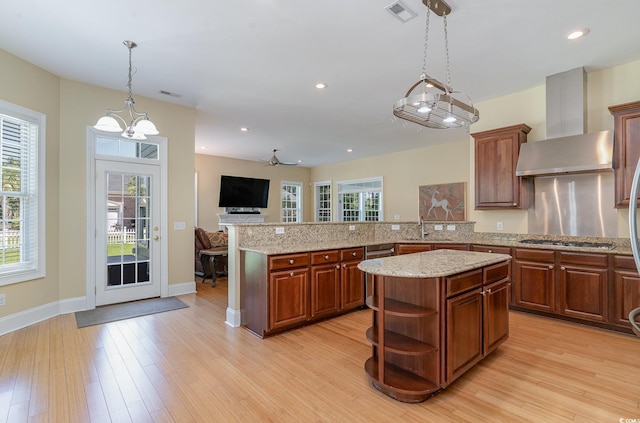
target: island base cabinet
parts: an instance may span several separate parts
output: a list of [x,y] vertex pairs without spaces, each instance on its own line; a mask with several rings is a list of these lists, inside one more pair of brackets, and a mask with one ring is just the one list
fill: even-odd
[[481,290],[477,289],[447,300],[447,350],[446,377],[447,385],[451,383],[483,358],[483,307]]
[[497,282],[485,287],[483,293],[484,309],[484,317],[483,321],[484,325],[484,346],[483,353],[485,357],[497,348],[497,347],[508,339],[509,335],[509,312],[510,292],[511,282]]

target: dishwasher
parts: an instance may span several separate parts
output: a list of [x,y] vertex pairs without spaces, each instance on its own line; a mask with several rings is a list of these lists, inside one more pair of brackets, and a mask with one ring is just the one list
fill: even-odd
[[[395,252],[393,243],[385,243],[383,244],[377,244],[365,246],[365,260],[380,258],[385,257],[393,256]],[[365,296],[367,297],[371,296],[374,292],[374,276],[367,273],[365,275]]]

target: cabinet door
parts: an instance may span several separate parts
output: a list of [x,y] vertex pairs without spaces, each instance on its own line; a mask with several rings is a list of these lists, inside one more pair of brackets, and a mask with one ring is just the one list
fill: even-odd
[[610,112],[613,114],[615,131],[614,140],[614,147],[615,161],[616,165],[614,169],[615,187],[615,207],[629,207],[629,202],[632,182],[637,162],[640,157],[640,145],[637,141],[640,137],[640,102],[635,102],[609,107]]
[[527,206],[522,200],[521,189],[523,184],[527,184],[527,181],[522,181],[515,173],[521,143],[526,141],[526,136],[531,129],[528,125],[521,124],[503,128],[471,134],[475,140],[475,209],[522,208]]
[[560,267],[559,294],[559,312],[564,315],[592,321],[604,322],[608,322],[608,270],[575,266],[563,265]]
[[269,279],[269,331],[287,327],[303,323],[309,319],[309,273],[307,269],[290,270],[275,272],[271,272]]
[[613,314],[610,322],[615,325],[627,328],[631,328],[628,318],[631,311],[640,306],[640,277],[637,272],[629,270],[614,270],[614,303]]
[[484,317],[483,321],[484,327],[484,348],[483,352],[485,356],[494,350],[509,337],[509,309],[510,291],[509,293],[510,283],[507,281],[501,281],[484,287],[483,293],[484,309]]
[[514,263],[514,271],[513,280],[514,286],[513,305],[548,312],[554,312],[555,281],[554,274],[554,267],[553,263],[544,263],[520,261],[516,260]]
[[448,385],[483,358],[483,301],[480,288],[447,300],[447,312],[446,379]]
[[343,311],[353,309],[364,305],[365,296],[364,279],[364,273],[357,267],[360,260],[343,262],[341,268],[341,308]]
[[311,318],[315,319],[337,314],[340,307],[340,265],[335,263],[311,267]]

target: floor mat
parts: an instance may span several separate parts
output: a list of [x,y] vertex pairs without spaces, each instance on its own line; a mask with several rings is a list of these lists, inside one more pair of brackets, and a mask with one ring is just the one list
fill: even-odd
[[176,297],[169,297],[165,298],[157,298],[104,306],[98,307],[92,310],[82,311],[75,313],[78,328],[111,322],[121,320],[183,308],[188,308],[186,304]]

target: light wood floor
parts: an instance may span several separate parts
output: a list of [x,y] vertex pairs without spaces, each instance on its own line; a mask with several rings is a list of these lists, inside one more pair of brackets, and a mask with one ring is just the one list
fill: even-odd
[[73,313],[61,316],[0,337],[0,421],[21,422],[346,422],[599,422],[640,421],[640,338],[593,329],[515,312],[511,315],[511,338],[497,351],[440,394],[420,404],[404,404],[382,395],[369,384],[362,367],[371,351],[363,333],[370,324],[370,311],[365,310],[262,340],[240,328],[228,328],[224,323],[227,293],[226,280],[222,279],[216,288],[198,282],[197,294],[180,296],[189,308],[77,330]]

